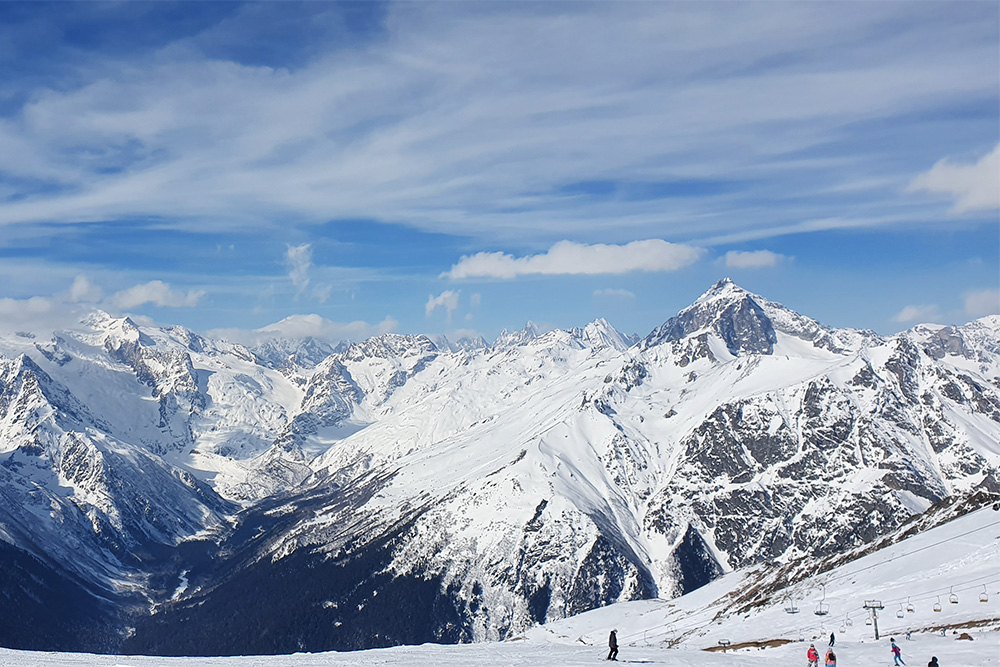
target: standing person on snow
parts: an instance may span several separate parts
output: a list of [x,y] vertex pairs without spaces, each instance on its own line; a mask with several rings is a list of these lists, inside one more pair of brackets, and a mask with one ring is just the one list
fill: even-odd
[[835,644],[835,636],[834,632],[831,632],[829,642],[829,647],[831,647],[832,648]]
[[810,646],[807,652],[807,657],[809,661],[809,667],[818,667],[819,657],[814,645],[810,643]]
[[895,643],[893,638],[890,638],[891,646],[891,650],[894,656],[894,665],[905,665],[901,657],[901,651],[899,647]]
[[613,629],[610,634],[609,639],[609,652],[607,660],[617,661],[618,648],[617,637],[616,638],[617,629]]
[[938,660],[935,655],[935,657],[932,657],[931,661],[928,663],[928,667],[939,667]]
[[826,667],[836,667],[836,656],[832,650],[828,650],[826,655],[825,662]]

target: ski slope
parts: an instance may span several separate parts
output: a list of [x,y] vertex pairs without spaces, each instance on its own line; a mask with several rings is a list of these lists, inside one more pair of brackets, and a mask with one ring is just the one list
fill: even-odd
[[[0,666],[162,667],[279,667],[395,665],[413,667],[512,667],[516,666],[563,667],[603,664],[609,629],[619,629],[620,663],[698,667],[753,667],[757,665],[805,665],[808,642],[815,642],[822,654],[831,630],[837,634],[836,650],[840,667],[893,665],[888,638],[894,636],[909,667],[922,667],[935,655],[942,667],[983,667],[1000,665],[1000,512],[988,506],[830,570],[775,590],[766,604],[738,611],[732,596],[768,576],[763,568],[734,572],[690,594],[673,600],[649,600],[614,605],[538,627],[515,640],[497,643],[407,646],[356,652],[215,658],[170,658],[27,652],[0,649]],[[865,624],[864,601],[879,598],[885,608],[879,618],[881,641],[874,641],[874,628]],[[814,613],[818,604],[829,604],[829,614],[820,617]],[[788,600],[794,600],[800,613],[787,614]],[[716,651],[725,640],[732,646],[726,653]],[[933,611],[940,597],[941,611]],[[949,603],[952,592],[959,602]],[[989,600],[979,602],[984,591]]]

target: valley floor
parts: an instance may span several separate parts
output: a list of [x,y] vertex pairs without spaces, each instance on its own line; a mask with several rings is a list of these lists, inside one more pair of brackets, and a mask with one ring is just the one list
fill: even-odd
[[[338,667],[342,666],[457,667],[569,667],[604,664],[607,649],[599,646],[573,646],[531,641],[454,645],[426,645],[352,652],[216,658],[176,658],[109,656],[82,654],[30,652],[0,649],[0,667]],[[806,667],[806,643],[795,642],[774,648],[741,650],[719,653],[648,646],[622,646],[618,659],[621,664],[669,665],[676,667],[752,667],[777,664]],[[971,632],[972,640],[959,640],[956,635],[914,634],[912,641],[899,641],[907,667],[922,667],[935,655],[942,667],[1000,667],[1000,631]],[[837,642],[838,664],[842,667],[890,667],[893,663],[887,638],[876,643],[873,639]]]

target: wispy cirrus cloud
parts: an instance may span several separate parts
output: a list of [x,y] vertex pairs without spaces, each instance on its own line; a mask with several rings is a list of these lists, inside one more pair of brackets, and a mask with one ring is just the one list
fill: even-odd
[[[849,15],[825,4],[729,6],[723,17],[713,5],[593,4],[507,7],[505,11],[456,3],[388,4],[375,38],[304,43],[292,67],[285,61],[266,63],[207,38],[183,37],[127,58],[92,53],[76,67],[73,84],[37,86],[0,119],[0,172],[21,185],[20,196],[0,199],[0,223],[100,221],[142,216],[185,228],[296,225],[337,218],[404,220],[420,228],[492,238],[558,238],[580,228],[636,238],[653,226],[663,236],[721,235],[757,227],[765,220],[775,227],[825,215],[825,199],[803,212],[807,195],[872,179],[864,170],[866,137],[852,136],[857,153],[822,149],[843,144],[845,124],[899,118],[898,131],[916,112],[960,99],[996,99],[995,44],[981,31],[982,11],[962,6],[944,27],[930,9],[871,3]],[[904,206],[886,195],[910,178],[902,170],[878,187],[859,190],[866,206],[888,214]],[[267,8],[246,7],[229,24],[269,22]],[[782,184],[791,176],[796,180],[797,210],[789,210]],[[901,163],[914,164],[928,154],[913,141]],[[310,23],[336,22],[340,17],[316,13]],[[791,51],[803,55],[792,67],[779,57]],[[905,22],[906,32],[884,28]]]
[[674,271],[686,267],[698,260],[704,253],[703,249],[656,239],[629,242],[623,245],[601,244],[588,245],[561,240],[544,253],[519,257],[501,252],[482,252],[463,257],[447,272],[440,276],[456,280],[470,278],[491,278],[510,279],[524,275],[578,275],[621,274],[639,271],[648,272]]

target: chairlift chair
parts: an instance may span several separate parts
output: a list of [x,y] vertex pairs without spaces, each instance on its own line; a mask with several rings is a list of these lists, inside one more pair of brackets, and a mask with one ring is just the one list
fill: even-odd
[[829,614],[829,605],[822,602],[818,603],[814,614],[818,616],[824,616]]
[[851,627],[853,626],[853,622],[850,617],[849,614],[846,614],[845,619],[844,625],[847,627]]
[[785,612],[789,614],[795,614],[799,613],[799,608],[795,604],[794,600],[790,598],[786,598],[786,605],[784,608]]
[[988,602],[989,598],[987,590],[985,585],[984,584],[984,589],[982,593],[979,594],[979,602],[984,603]]
[[908,596],[907,601],[906,610],[908,613],[912,613],[916,612],[914,606],[910,603],[910,599]]
[[896,617],[900,619],[904,618],[905,614],[904,613],[903,607],[901,604],[900,606],[896,613]]
[[953,593],[953,588],[954,587],[950,588],[949,602],[952,604],[958,604],[959,600],[957,595]]
[[933,611],[936,612],[941,612],[942,608],[940,600],[940,596],[938,596],[936,602],[933,607]]
[[865,623],[868,626],[874,625],[871,617],[870,616],[866,618]]

